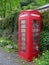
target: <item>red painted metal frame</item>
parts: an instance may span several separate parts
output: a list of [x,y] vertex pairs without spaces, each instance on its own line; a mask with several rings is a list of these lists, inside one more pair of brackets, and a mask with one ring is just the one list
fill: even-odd
[[[33,12],[33,10],[27,11],[29,10],[24,10],[26,11],[22,11],[19,15],[18,20],[18,55],[28,61],[31,61],[33,57],[37,57],[38,56],[39,50],[34,49],[32,48],[37,46],[35,45],[40,46],[40,39],[38,43],[39,44],[33,44],[32,33],[33,35],[32,28],[32,21],[34,20],[38,20],[39,28],[38,28],[39,30],[38,34],[39,32],[38,38],[40,38],[40,34],[42,27],[42,19],[41,15],[38,11],[34,10]],[[26,52],[21,51],[21,42],[20,35],[21,37],[20,26],[20,21],[22,20],[26,20]],[[30,14],[34,14],[39,15],[39,17],[35,16],[31,16]],[[20,16],[24,14],[27,14],[29,16],[24,16],[22,17]],[[33,49],[35,52],[33,54]],[[34,24],[34,23],[33,22],[33,24]]]

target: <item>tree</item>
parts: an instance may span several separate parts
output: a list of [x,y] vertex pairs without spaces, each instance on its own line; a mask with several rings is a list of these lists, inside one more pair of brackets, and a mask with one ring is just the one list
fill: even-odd
[[12,10],[14,13],[15,8],[16,10],[17,4],[18,4],[20,0],[11,0],[13,1],[9,0],[0,0],[0,15],[1,17],[5,17],[11,14],[9,13],[12,13]]
[[4,0],[3,3],[3,13],[4,11],[3,16],[4,18],[6,15],[6,0]]

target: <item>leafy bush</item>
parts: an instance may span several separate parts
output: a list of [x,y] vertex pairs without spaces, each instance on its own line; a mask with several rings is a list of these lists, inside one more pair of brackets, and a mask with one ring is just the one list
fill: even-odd
[[17,52],[18,48],[17,44],[12,41],[7,39],[8,38],[0,38],[0,47],[8,48],[5,46],[10,45],[12,46],[12,49],[16,50]]
[[2,32],[4,31],[0,29],[0,37],[2,37]]
[[36,5],[33,3],[28,4],[30,5],[24,6],[23,5],[23,10],[34,9],[38,7],[40,7]]
[[46,11],[42,13],[43,19],[43,24],[45,30],[45,28],[49,29],[49,10],[47,11]]
[[41,31],[40,40],[40,50],[43,51],[47,50],[48,49],[49,51],[49,10],[42,13],[43,19],[43,23],[42,21],[43,25],[42,32]]
[[44,30],[41,32],[40,41],[40,50],[43,51],[49,49],[49,31],[48,30]]
[[13,42],[11,42],[11,46],[12,45],[14,50],[18,51],[18,47],[17,44],[16,44]]
[[9,44],[10,44],[11,41],[7,40],[9,39],[4,38],[0,38],[0,46],[5,46]]
[[46,51],[42,53],[42,57],[39,59],[35,58],[37,59],[34,59],[35,64],[38,65],[49,65],[49,51]]

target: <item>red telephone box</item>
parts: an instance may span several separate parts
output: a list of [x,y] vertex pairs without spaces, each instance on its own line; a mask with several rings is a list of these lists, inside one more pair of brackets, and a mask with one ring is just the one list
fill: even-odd
[[31,10],[24,10],[26,11],[22,11],[19,15],[18,22],[18,55],[23,58],[27,60],[27,61],[31,61],[33,57],[37,57],[39,52],[40,40],[40,35],[42,24],[42,20],[41,15],[38,11],[34,10],[35,11]]

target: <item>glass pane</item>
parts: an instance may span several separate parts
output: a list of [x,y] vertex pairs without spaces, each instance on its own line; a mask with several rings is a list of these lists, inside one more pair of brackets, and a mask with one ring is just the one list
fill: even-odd
[[22,29],[21,27],[21,32],[26,32],[26,29]]
[[37,20],[33,20],[33,28],[37,29],[38,27],[38,21]]
[[38,32],[40,30],[38,29],[32,29],[32,32]]
[[21,31],[21,49],[24,53],[26,50],[26,20],[21,20],[21,29],[20,27]]
[[38,36],[39,34],[40,33],[34,32],[32,36]]
[[22,27],[20,28],[26,28],[26,25],[24,24],[20,26]]
[[33,24],[33,28],[36,28],[34,29],[38,28],[38,24]]
[[21,36],[24,37],[25,37],[26,33],[21,33]]
[[34,42],[38,43],[39,40],[38,36],[34,36],[33,39]]
[[25,52],[26,46],[26,42],[22,41],[21,42],[21,49],[24,53]]
[[22,42],[22,46],[25,47],[25,42]]
[[26,40],[24,36],[23,38],[22,36],[21,41],[25,41]]
[[25,24],[26,22],[27,21],[23,20],[22,19],[21,24]]
[[26,47],[25,42],[22,42],[21,45],[21,50],[25,52]]
[[33,20],[34,24],[38,24],[38,20]]

